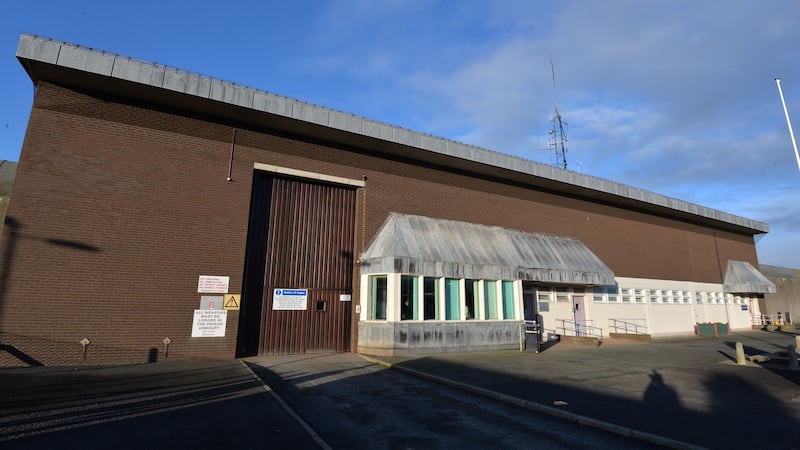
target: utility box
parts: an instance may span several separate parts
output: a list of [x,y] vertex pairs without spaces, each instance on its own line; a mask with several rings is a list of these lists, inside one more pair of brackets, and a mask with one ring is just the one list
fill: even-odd
[[700,336],[711,337],[728,336],[728,323],[723,323],[719,322],[713,323],[710,322],[706,323],[696,323],[695,328],[696,335]]
[[539,353],[541,346],[541,336],[539,324],[535,321],[525,321],[525,351]]

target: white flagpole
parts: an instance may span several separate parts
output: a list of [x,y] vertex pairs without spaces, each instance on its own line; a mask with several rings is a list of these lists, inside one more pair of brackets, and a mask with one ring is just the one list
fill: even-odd
[[800,154],[799,154],[788,112],[784,98],[781,86],[780,78],[776,76],[775,81],[776,81],[785,115],[789,132],[792,142],[799,170],[800,170]]

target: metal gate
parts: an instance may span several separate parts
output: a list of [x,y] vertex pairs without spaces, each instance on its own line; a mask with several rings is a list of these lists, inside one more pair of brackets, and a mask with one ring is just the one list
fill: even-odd
[[[240,320],[239,355],[255,354],[257,344],[257,354],[292,354],[323,350],[343,352],[349,350],[351,326],[351,308],[355,206],[355,188],[278,177],[259,172],[254,175],[253,192],[243,295],[243,316]],[[307,290],[306,307],[293,310],[274,309],[273,301],[275,289]]]

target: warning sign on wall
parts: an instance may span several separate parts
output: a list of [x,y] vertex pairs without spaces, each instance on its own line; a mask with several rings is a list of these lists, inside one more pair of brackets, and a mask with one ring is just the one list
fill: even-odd
[[227,310],[203,309],[194,310],[194,316],[192,328],[192,337],[225,337],[227,318]]
[[308,289],[274,289],[273,294],[273,310],[307,310]]
[[223,309],[223,296],[201,296],[200,306],[199,309],[206,310],[213,309],[219,310]]
[[198,281],[198,293],[226,293],[228,292],[230,277],[226,276],[220,276],[200,275]]
[[241,294],[227,294],[223,297],[224,301],[223,306],[225,310],[240,310],[241,298]]

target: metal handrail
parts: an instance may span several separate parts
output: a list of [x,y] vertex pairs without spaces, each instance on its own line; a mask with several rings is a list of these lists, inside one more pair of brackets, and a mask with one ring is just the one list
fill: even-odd
[[560,328],[562,332],[561,334],[565,336],[574,336],[597,337],[603,340],[603,329],[599,327],[594,326],[563,319],[556,319],[556,321],[561,323]]
[[751,316],[753,325],[775,325],[792,324],[791,316],[787,315],[784,318],[784,315],[779,313],[780,314],[769,314],[753,315]]
[[776,320],[773,314],[767,314],[755,315],[755,314],[751,316],[753,325],[775,325]]
[[[646,333],[647,329],[646,319],[617,319],[609,318],[610,326],[609,324],[610,329],[617,333],[632,334],[644,334],[639,331]],[[638,322],[643,322],[644,324],[636,323]]]

